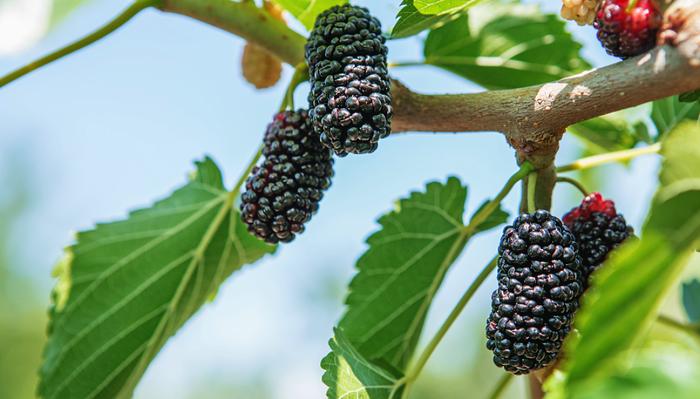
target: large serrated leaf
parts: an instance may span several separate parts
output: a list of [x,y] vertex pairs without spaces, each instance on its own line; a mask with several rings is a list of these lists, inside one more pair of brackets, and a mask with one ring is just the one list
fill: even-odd
[[358,273],[350,284],[350,293],[346,301],[348,308],[338,326],[363,356],[372,361],[380,361],[398,370],[404,370],[413,353],[422,329],[427,312],[447,270],[464,246],[466,234],[462,221],[467,190],[456,178],[452,177],[444,184],[435,182],[427,185],[425,192],[412,193],[410,197],[399,201],[397,209],[379,219],[382,229],[368,238],[369,248],[357,262]]
[[554,14],[543,15],[538,7],[533,5],[507,4],[489,4],[471,8],[469,15],[465,15],[437,29],[431,31],[425,43],[424,54],[426,63],[443,68],[468,79],[488,89],[502,89],[520,87],[548,82],[569,76],[574,73],[587,69],[591,66],[579,55],[581,47],[565,29],[565,24]]
[[220,171],[209,158],[197,163],[197,170],[186,185],[152,207],[132,212],[126,220],[98,225],[94,230],[79,233],[75,244],[67,249],[65,258],[58,267],[59,279],[54,295],[55,305],[51,313],[50,332],[42,368],[39,394],[46,399],[129,397],[146,368],[167,340],[210,296],[227,276],[244,265],[257,260],[275,249],[248,234],[232,204],[232,197],[224,188]]
[[391,37],[395,39],[409,37],[417,34],[427,29],[439,27],[450,21],[454,20],[464,14],[466,8],[456,8],[445,12],[435,13],[421,13],[414,4],[414,0],[403,0],[399,11],[397,15],[397,21],[392,30]]
[[[398,376],[405,373],[407,365],[415,351],[429,307],[448,269],[465,245],[469,232],[462,223],[467,190],[456,177],[450,177],[446,183],[429,182],[424,192],[413,192],[409,197],[399,201],[395,210],[378,219],[382,229],[368,237],[369,248],[357,262],[358,273],[351,282],[346,311],[337,328],[367,364],[382,370],[391,370],[391,375]],[[323,360],[327,372],[324,380],[329,386],[328,397],[332,399],[344,398],[332,384],[338,377],[331,379],[331,365],[336,364],[343,355],[336,349]],[[363,395],[350,397],[379,399],[386,398],[389,392],[384,389],[365,391]],[[350,386],[358,385],[356,381]]]
[[324,11],[336,5],[346,4],[349,0],[272,0],[277,4],[289,12],[301,22],[307,29],[311,29],[314,25],[317,16]]
[[660,187],[654,199],[641,239],[630,241],[614,253],[596,273],[591,290],[584,297],[584,303],[576,318],[575,324],[580,333],[579,337],[570,336],[567,342],[566,385],[565,392],[575,392],[579,386],[590,386],[620,372],[627,362],[619,362],[619,356],[624,356],[627,350],[637,346],[653,321],[664,295],[677,280],[700,239],[700,129],[692,122],[682,124],[669,133],[669,137],[663,144],[664,161],[660,178]]
[[325,371],[322,379],[328,388],[327,393],[327,398],[360,399],[390,399],[393,392],[396,398],[400,397],[401,387],[397,386],[398,376],[368,361],[356,350],[340,329],[336,329],[334,338],[329,343],[332,352],[327,355],[321,362],[321,366]]

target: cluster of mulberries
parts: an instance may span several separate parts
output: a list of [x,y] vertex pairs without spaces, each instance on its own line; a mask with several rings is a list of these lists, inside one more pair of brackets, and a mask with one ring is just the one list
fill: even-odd
[[312,128],[308,114],[305,110],[282,112],[276,115],[273,121],[268,127],[264,137],[263,162],[254,168],[245,185],[246,190],[241,197],[241,217],[251,233],[269,243],[286,242],[292,241],[296,234],[303,232],[305,223],[309,221],[318,208],[325,189],[330,186],[333,173],[333,161],[331,152],[320,143],[319,138]]
[[378,141],[390,134],[392,110],[389,81],[386,62],[387,50],[379,21],[370,15],[367,9],[349,5],[342,5],[330,8],[318,16],[306,46],[306,60],[309,67],[311,90],[309,95],[310,111],[315,129],[319,134],[322,143],[332,149],[339,157],[351,153],[372,153],[377,147]]
[[564,224],[571,230],[579,245],[579,253],[582,259],[586,274],[586,281],[592,272],[596,269],[606,260],[609,253],[634,233],[632,227],[627,225],[624,217],[616,211],[613,201],[604,199],[600,193],[592,193],[583,200],[579,207],[574,208],[563,217]]
[[601,0],[562,0],[561,15],[564,19],[574,21],[580,25],[588,25],[592,24],[596,17],[598,5]]
[[[662,24],[662,16],[658,7],[653,0],[603,0],[597,12],[594,25],[597,30],[597,38],[609,54],[624,59],[641,54],[653,48],[656,44],[657,34]],[[636,1],[636,4],[630,4],[631,1]]]
[[500,242],[497,274],[499,286],[492,295],[492,311],[487,321],[487,348],[492,350],[495,364],[514,374],[522,374],[547,366],[555,360],[565,338],[569,332],[583,289],[584,272],[574,236],[560,220],[546,211],[540,209],[534,213],[520,215],[512,225],[505,228]]
[[514,374],[523,374],[552,364],[557,357],[563,342],[572,327],[572,323],[581,296],[587,287],[591,273],[603,263],[611,252],[632,234],[632,228],[626,224],[624,217],[618,214],[612,201],[604,199],[600,193],[594,193],[585,197],[581,204],[566,214],[562,220],[541,209],[532,214],[523,214],[515,220],[514,224],[505,228],[500,243],[497,275],[499,288],[492,294],[492,310],[486,324],[487,349],[492,350],[495,364]]

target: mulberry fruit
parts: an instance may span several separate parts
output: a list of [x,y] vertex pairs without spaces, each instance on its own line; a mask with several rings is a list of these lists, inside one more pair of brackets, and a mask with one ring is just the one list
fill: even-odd
[[562,0],[561,15],[564,19],[574,21],[581,26],[592,24],[596,16],[597,7],[600,0]]
[[306,45],[306,58],[309,68],[311,90],[309,95],[310,111],[314,127],[320,136],[320,141],[341,157],[351,153],[370,153],[376,150],[379,140],[389,135],[391,128],[392,107],[386,57],[387,49],[379,20],[370,15],[367,9],[349,5],[333,6],[319,15]]
[[[662,23],[662,17],[658,7],[654,4],[654,0],[604,0],[598,10],[594,26],[597,30],[597,38],[609,54],[624,59],[641,54],[653,48],[656,43],[656,37]],[[636,3],[630,7],[630,1],[636,1]]]
[[587,281],[590,274],[604,262],[611,251],[634,233],[632,227],[628,226],[623,216],[617,213],[613,201],[604,199],[600,193],[592,193],[583,200],[580,206],[573,209],[564,216],[563,222],[571,231],[577,241],[585,272]]
[[311,127],[308,114],[305,110],[281,112],[277,114],[265,133],[263,151],[264,161],[259,165],[254,167],[245,185],[246,190],[241,197],[241,217],[251,233],[269,243],[288,242],[304,231],[304,224],[309,221],[318,208],[324,192],[330,185],[333,174],[333,161],[331,152],[320,144],[318,136]]
[[486,325],[487,348],[493,351],[494,364],[514,374],[524,374],[551,364],[556,358],[563,342],[569,331],[583,290],[582,285],[583,276],[581,262],[574,237],[558,218],[543,210],[539,210],[532,214],[524,214],[515,219],[514,225],[505,227],[500,243],[497,273],[498,287],[492,295],[492,310]]

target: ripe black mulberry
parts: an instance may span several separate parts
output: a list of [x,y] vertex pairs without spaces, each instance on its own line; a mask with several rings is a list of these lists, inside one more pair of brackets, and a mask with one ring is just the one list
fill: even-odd
[[564,224],[570,229],[578,244],[580,253],[586,274],[586,283],[591,273],[597,269],[607,258],[610,252],[634,233],[632,227],[627,225],[624,217],[616,211],[613,201],[604,199],[600,193],[593,193],[585,197],[579,207],[574,208],[563,217]]
[[320,136],[321,142],[341,157],[351,153],[370,153],[376,150],[379,140],[390,134],[392,111],[389,78],[387,68],[387,49],[379,20],[369,14],[367,8],[345,5],[332,7],[319,15],[306,45],[306,58],[309,68],[311,90],[309,95],[310,111],[314,127]]
[[558,218],[543,210],[539,210],[532,214],[524,214],[515,219],[514,225],[505,227],[500,243],[497,273],[498,287],[492,295],[492,310],[486,325],[487,348],[493,351],[494,364],[514,374],[523,374],[548,366],[555,360],[570,329],[582,291],[583,270],[574,237]]
[[263,151],[264,161],[259,165],[254,167],[245,185],[246,190],[241,197],[241,217],[252,234],[270,243],[289,242],[304,231],[304,224],[309,221],[318,208],[324,192],[330,185],[333,174],[333,161],[331,151],[322,146],[317,135],[311,126],[307,110],[281,112],[277,114],[265,133]]

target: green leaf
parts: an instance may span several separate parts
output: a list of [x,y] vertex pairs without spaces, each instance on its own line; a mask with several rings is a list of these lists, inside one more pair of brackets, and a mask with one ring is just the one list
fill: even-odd
[[424,54],[426,63],[448,70],[489,89],[502,89],[528,86],[553,81],[591,67],[579,54],[582,47],[565,29],[565,24],[557,15],[551,14],[543,15],[536,5],[506,4],[489,4],[472,8],[468,16],[465,15],[437,29],[431,31],[425,43]]
[[362,399],[390,399],[392,393],[395,389],[395,398],[401,397],[401,388],[396,386],[400,376],[383,369],[364,358],[353,346],[340,329],[335,329],[335,338],[328,343],[332,351],[321,361],[321,367],[325,370],[322,380],[328,386],[327,398]]
[[250,235],[232,206],[233,198],[224,188],[220,171],[210,158],[197,163],[197,170],[186,185],[152,207],[132,212],[126,220],[97,225],[94,230],[79,233],[75,244],[66,250],[66,256],[57,269],[59,280],[55,292],[48,339],[41,371],[40,396],[46,399],[129,397],[148,365],[170,337],[189,319],[231,273],[273,251],[276,247],[267,245]]
[[687,120],[699,121],[700,115],[700,103],[688,103],[680,102],[677,95],[659,100],[653,102],[651,117],[657,129],[656,141],[661,140],[668,132],[672,130],[681,123]]
[[700,158],[694,158],[693,152],[700,151],[700,129],[692,123],[685,123],[678,126],[664,143],[662,152],[665,158],[660,177],[660,187],[654,199],[641,239],[630,241],[614,252],[594,276],[593,285],[584,298],[582,309],[577,314],[575,324],[580,334],[578,338],[572,335],[567,341],[566,392],[576,392],[580,387],[589,386],[620,372],[625,363],[616,362],[617,357],[625,355],[628,349],[636,347],[655,318],[664,295],[673,285],[683,270],[700,238],[700,167],[695,167]]
[[679,101],[682,102],[693,102],[700,101],[700,90],[696,90],[696,91],[687,92],[680,95],[679,96]]
[[396,39],[408,37],[415,35],[427,29],[439,27],[463,15],[466,9],[454,9],[450,11],[428,15],[420,12],[414,4],[414,0],[403,0],[400,11],[397,16],[397,21],[391,32],[391,38]]
[[422,14],[430,15],[435,14],[453,13],[465,10],[481,1],[482,0],[413,0],[413,3],[416,9]]
[[341,5],[347,3],[349,0],[273,0],[273,1],[296,17],[309,31],[314,25],[317,16],[324,11],[336,5]]
[[[504,210],[500,203],[497,209],[482,222],[474,227],[474,232],[476,233],[488,230],[503,224],[507,222],[509,218],[509,213]],[[491,201],[487,200],[480,206],[474,214],[475,215],[479,214],[488,204]]]
[[[349,397],[379,399],[386,398],[394,387],[388,383],[388,374],[395,379],[402,377],[415,350],[431,303],[447,271],[466,244],[468,236],[463,220],[467,190],[456,177],[449,177],[446,183],[429,182],[424,192],[414,192],[407,198],[399,200],[394,210],[378,219],[382,229],[369,237],[367,241],[370,247],[357,262],[358,273],[350,284],[350,293],[346,302],[348,307],[336,331],[336,344],[330,343],[334,351],[322,361],[325,371],[324,382],[329,386],[328,397],[334,399]],[[375,370],[371,378],[364,378],[367,368]],[[340,364],[343,357],[351,366]],[[376,374],[385,376],[379,381]]]
[[667,187],[671,185],[682,181],[695,179],[700,177],[700,127],[692,122],[686,121],[675,127],[674,134],[668,136],[662,145],[661,154],[664,158],[664,160],[660,174],[660,182],[663,187]]
[[616,370],[605,377],[585,384],[579,385],[575,389],[564,394],[564,387],[556,384],[555,379],[550,379],[547,383],[547,399],[595,399],[604,398],[627,399],[656,399],[660,398],[693,399],[700,397],[700,356],[696,353],[676,344],[663,344],[643,349],[632,358],[628,356],[619,356],[615,361],[621,365]]
[[683,284],[682,289],[682,299],[683,305],[689,320],[693,323],[697,323],[700,322],[700,280],[694,279],[691,281]]
[[628,116],[627,112],[621,111],[575,124],[566,129],[585,143],[587,149],[591,155],[614,151],[618,151],[632,148],[641,141],[651,142],[646,125],[641,121],[637,120]]
[[347,311],[339,323],[340,328],[361,354],[371,361],[403,371],[415,350],[430,305],[447,271],[465,244],[466,233],[462,221],[467,190],[456,177],[450,177],[445,184],[434,182],[427,185],[425,192],[414,192],[406,199],[400,200],[395,210],[378,219],[382,229],[368,238],[369,249],[360,258],[357,263],[358,273],[350,284]]

